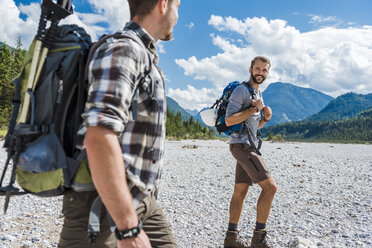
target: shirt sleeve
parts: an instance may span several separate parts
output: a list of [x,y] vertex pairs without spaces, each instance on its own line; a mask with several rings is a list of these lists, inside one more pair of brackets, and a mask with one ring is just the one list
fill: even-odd
[[140,45],[130,40],[121,40],[103,44],[95,53],[89,67],[89,87],[88,98],[83,116],[85,126],[102,126],[111,130],[119,134],[124,130],[125,126],[129,119],[129,110],[141,69],[142,64],[141,61],[141,50]]
[[224,117],[228,118],[231,115],[236,113],[240,111],[244,108],[250,105],[251,101],[251,97],[249,93],[247,95],[248,90],[245,90],[245,86],[239,85],[232,93],[230,97],[226,112],[226,116]]

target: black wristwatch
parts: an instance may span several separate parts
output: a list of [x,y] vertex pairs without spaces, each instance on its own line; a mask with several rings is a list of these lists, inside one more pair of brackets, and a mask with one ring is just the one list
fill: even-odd
[[142,228],[142,221],[139,221],[139,223],[137,227],[132,228],[120,231],[116,228],[115,229],[115,235],[118,240],[122,240],[127,239],[134,238],[138,236]]
[[268,122],[272,119],[267,120],[265,119],[267,118],[263,117],[262,120],[266,122]]

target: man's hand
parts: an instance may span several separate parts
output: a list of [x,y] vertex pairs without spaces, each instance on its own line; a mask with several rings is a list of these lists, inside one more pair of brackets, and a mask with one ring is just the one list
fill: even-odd
[[118,239],[117,243],[117,247],[120,248],[151,248],[151,245],[149,240],[148,237],[142,229],[141,231],[137,237],[136,238],[132,238],[119,241]]
[[271,119],[272,115],[272,111],[270,107],[269,106],[265,106],[263,110],[264,117],[266,121],[269,121]]
[[252,106],[257,107],[257,108],[260,112],[264,107],[264,103],[262,99],[254,100],[252,98]]

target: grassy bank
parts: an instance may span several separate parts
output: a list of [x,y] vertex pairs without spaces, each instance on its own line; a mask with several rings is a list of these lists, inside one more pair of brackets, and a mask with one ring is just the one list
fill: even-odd
[[0,137],[5,136],[7,132],[7,130],[4,130],[0,129]]

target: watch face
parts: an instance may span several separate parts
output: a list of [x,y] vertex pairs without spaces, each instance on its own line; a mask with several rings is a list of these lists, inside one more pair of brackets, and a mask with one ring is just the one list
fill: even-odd
[[136,235],[137,236],[139,232],[138,228],[136,228],[132,230],[133,235]]

